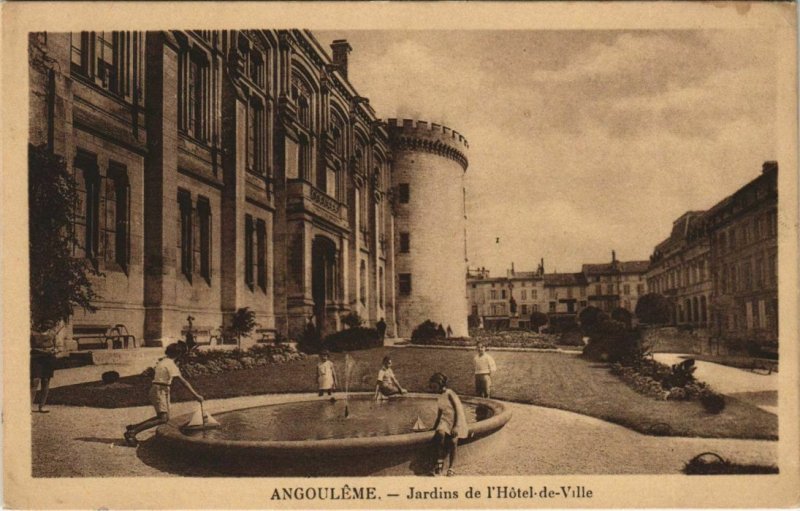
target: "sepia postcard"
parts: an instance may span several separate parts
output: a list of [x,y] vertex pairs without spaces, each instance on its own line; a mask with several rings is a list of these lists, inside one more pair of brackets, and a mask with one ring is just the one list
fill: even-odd
[[420,2],[400,3],[292,2],[13,2],[2,5],[2,285],[4,505],[13,509],[120,509],[759,508],[800,506],[798,295],[797,12],[793,2]]

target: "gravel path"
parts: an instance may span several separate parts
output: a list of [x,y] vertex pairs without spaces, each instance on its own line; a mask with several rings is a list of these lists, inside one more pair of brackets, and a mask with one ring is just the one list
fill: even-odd
[[[527,405],[508,403],[513,413],[511,421],[500,431],[465,450],[458,466],[458,473],[469,475],[584,474],[676,474],[691,457],[706,451],[713,451],[731,460],[742,463],[777,464],[777,442],[753,440],[711,439],[646,436],[601,420],[569,412]],[[148,433],[140,434],[141,444],[137,449],[125,447],[120,437],[125,424],[142,420],[153,414],[150,407],[112,409],[52,406],[49,414],[33,413],[33,475],[38,477],[113,476],[222,476],[208,468],[194,466],[191,461],[164,455]],[[290,395],[276,396],[255,396],[209,401],[206,408],[211,412],[295,399]],[[413,475],[407,464],[378,471],[376,475]],[[179,403],[173,406],[174,415],[193,411],[194,403]]]

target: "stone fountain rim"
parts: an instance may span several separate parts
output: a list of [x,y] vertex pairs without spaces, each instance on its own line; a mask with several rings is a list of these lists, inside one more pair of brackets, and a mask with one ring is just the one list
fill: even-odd
[[[182,434],[180,427],[187,422],[191,413],[175,417],[157,429],[157,436],[161,439],[206,451],[219,449],[228,451],[235,450],[245,450],[266,455],[286,455],[316,453],[334,454],[340,452],[349,454],[362,449],[370,450],[379,447],[396,449],[416,447],[429,443],[433,433],[430,429],[426,431],[382,436],[303,440],[226,440],[210,439]],[[461,399],[463,403],[488,406],[494,412],[490,418],[470,424],[469,437],[461,442],[466,442],[495,432],[504,426],[511,418],[511,409],[500,401],[464,395]],[[317,395],[303,394],[292,400],[247,406],[215,411],[215,413],[224,413],[266,406],[275,406],[319,400]],[[422,393],[408,393],[405,397],[416,398],[435,399],[438,394]],[[354,396],[372,396],[371,392],[350,393]]]

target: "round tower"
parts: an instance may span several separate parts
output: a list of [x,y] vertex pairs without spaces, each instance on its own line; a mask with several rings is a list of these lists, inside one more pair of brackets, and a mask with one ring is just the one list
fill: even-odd
[[466,289],[466,227],[464,175],[468,165],[467,153],[468,143],[462,135],[445,126],[424,121],[388,119],[387,127],[393,158],[392,175],[396,216],[394,232],[397,287],[396,308],[398,336],[410,338],[413,328],[427,319],[451,328],[453,336],[468,336],[468,303]]

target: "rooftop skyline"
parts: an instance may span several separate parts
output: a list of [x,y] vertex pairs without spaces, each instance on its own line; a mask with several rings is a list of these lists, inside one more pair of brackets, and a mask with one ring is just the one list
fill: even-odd
[[466,174],[469,266],[488,267],[493,275],[504,274],[513,262],[519,270],[535,269],[541,257],[549,271],[579,271],[581,264],[607,262],[615,249],[619,260],[647,260],[655,245],[669,236],[673,221],[688,210],[705,210],[760,174],[762,161],[775,159],[776,57],[770,31],[742,30],[556,31],[323,31],[314,33],[326,49],[333,39],[347,39],[354,49],[349,57],[349,79],[382,118],[415,118],[444,124],[464,134],[470,144],[470,165]]

